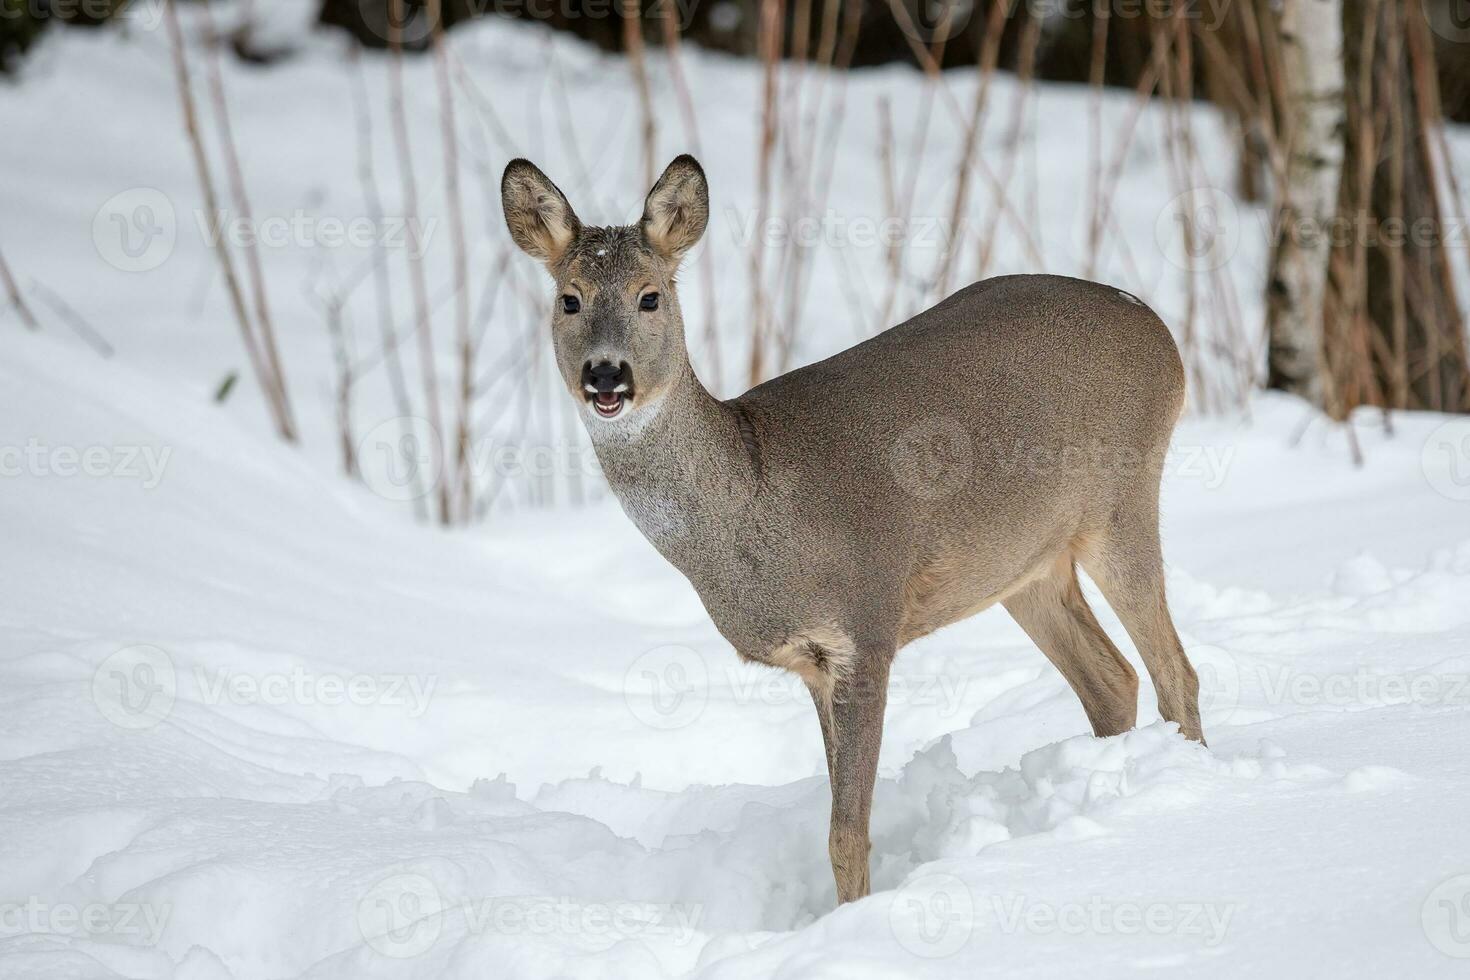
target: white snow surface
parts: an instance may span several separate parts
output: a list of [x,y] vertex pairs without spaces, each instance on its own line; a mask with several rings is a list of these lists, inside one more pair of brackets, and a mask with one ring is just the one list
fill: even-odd
[[[578,504],[559,496],[532,506],[520,485],[474,529],[435,530],[335,469],[328,348],[319,314],[302,295],[322,274],[320,247],[265,250],[304,441],[297,449],[274,440],[248,376],[223,406],[210,398],[223,373],[245,367],[220,283],[190,214],[198,203],[160,31],[55,33],[0,100],[0,243],[28,291],[34,278],[60,293],[117,348],[103,360],[37,301],[41,332],[0,315],[0,699],[0,978],[706,978],[1464,976],[1470,945],[1470,491],[1467,423],[1418,414],[1354,420],[1365,463],[1355,467],[1345,434],[1286,397],[1256,396],[1244,412],[1182,422],[1165,479],[1163,513],[1172,613],[1203,678],[1206,749],[1161,721],[1145,681],[1137,731],[1099,741],[1059,675],[999,608],[911,645],[896,662],[873,818],[873,895],[837,910],[825,846],[829,798],[816,719],[799,681],[738,663],[684,580],[658,557],[591,477]],[[641,202],[630,91],[621,63],[540,31],[488,21],[455,35],[455,47],[528,155],[563,174],[578,140],[596,186],[562,183],[588,220],[625,220]],[[339,42],[323,36],[277,67],[224,66],[257,213],[359,215],[348,69]],[[756,67],[689,52],[720,231],[751,201]],[[153,270],[122,272],[94,246],[93,218],[108,197],[138,187],[164,188],[179,217],[174,253]],[[899,110],[918,100],[917,76],[891,69],[857,74],[831,195],[849,215],[874,212],[872,100],[886,92]],[[1060,86],[1043,90],[1035,157],[1041,188],[1073,182],[1088,96]],[[467,195],[476,270],[507,261],[492,184],[511,149],[487,143]],[[800,361],[858,340],[833,269],[816,270]],[[481,366],[492,374],[546,365],[545,328],[530,314],[493,326]],[[1121,191],[1130,229],[1149,242],[1168,185],[1143,141]],[[408,66],[418,163],[437,215],[437,121],[427,60]],[[1050,271],[1076,272],[1080,195],[1067,191],[1040,200]],[[740,323],[744,262],[713,229],[726,324]],[[1154,248],[1134,256],[1152,280],[1112,279],[1167,312],[1176,301]],[[381,376],[366,380],[355,412],[363,433],[394,415]],[[528,424],[566,433],[562,392],[543,385]],[[508,258],[528,310],[545,306],[546,282],[519,254]],[[566,98],[606,109],[578,115],[591,131],[568,137],[546,112]],[[1230,275],[1254,282],[1261,245],[1245,235]],[[376,130],[384,195],[396,201],[385,115]],[[363,351],[372,350],[371,289],[353,295]],[[1121,626],[1089,585],[1100,620],[1145,677]],[[928,165],[942,171],[959,135],[939,125]],[[374,92],[387,83],[381,54],[363,62]],[[698,311],[699,276],[688,272],[685,310]],[[362,257],[339,249],[332,259],[348,277]],[[954,92],[965,105],[972,77],[956,72]],[[108,476],[81,470],[92,449]],[[660,147],[683,148],[670,121]],[[1026,267],[1008,250],[997,272]]]

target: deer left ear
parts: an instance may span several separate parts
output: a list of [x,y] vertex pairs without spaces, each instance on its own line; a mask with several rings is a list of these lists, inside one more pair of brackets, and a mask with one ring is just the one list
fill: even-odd
[[707,226],[709,213],[707,181],[701,166],[692,156],[685,154],[672,161],[649,193],[640,225],[644,239],[654,251],[675,263],[700,240]]
[[533,163],[517,158],[508,164],[502,178],[501,193],[505,219],[512,238],[522,250],[550,265],[557,262],[581,230],[581,224],[564,195]]

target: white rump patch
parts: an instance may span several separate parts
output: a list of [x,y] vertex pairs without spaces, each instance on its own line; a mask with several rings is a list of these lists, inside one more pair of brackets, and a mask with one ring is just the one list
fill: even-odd
[[835,690],[839,682],[851,673],[856,655],[854,640],[834,624],[804,630],[767,653],[763,659],[768,665],[793,672],[802,678],[811,692],[816,708],[824,717],[834,743],[837,736],[833,715]]
[[829,714],[836,684],[850,673],[856,653],[852,638],[833,624],[803,630],[766,654],[763,661],[771,666],[790,671],[800,676],[812,692],[819,710]]

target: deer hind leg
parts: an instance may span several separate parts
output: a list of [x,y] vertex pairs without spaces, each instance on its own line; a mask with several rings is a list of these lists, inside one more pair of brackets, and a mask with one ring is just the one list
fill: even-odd
[[827,690],[812,686],[825,745],[832,797],[829,852],[839,904],[855,900],[870,894],[869,857],[869,823],[881,740],[892,651],[859,648],[843,675]]
[[1138,677],[1102,629],[1080,591],[1071,553],[1060,557],[1048,573],[1003,601],[1005,608],[1056,667],[1079,697],[1096,736],[1105,738],[1131,729],[1136,722]]
[[1155,687],[1160,713],[1165,720],[1176,722],[1186,737],[1204,743],[1198,705],[1199,680],[1183,649],[1167,607],[1158,525],[1157,493],[1121,501],[1105,533],[1079,542],[1078,559],[1119,617],[1138,650]]

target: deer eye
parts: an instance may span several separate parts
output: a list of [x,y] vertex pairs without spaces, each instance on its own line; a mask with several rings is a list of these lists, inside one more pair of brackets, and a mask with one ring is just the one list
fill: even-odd
[[567,314],[575,314],[579,312],[581,307],[580,300],[576,296],[568,294],[561,297],[561,304],[563,312]]
[[656,292],[650,292],[642,296],[640,300],[640,309],[647,311],[657,310],[659,305],[659,294]]

